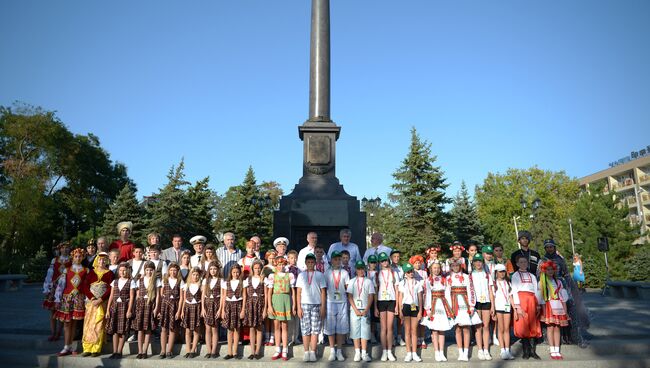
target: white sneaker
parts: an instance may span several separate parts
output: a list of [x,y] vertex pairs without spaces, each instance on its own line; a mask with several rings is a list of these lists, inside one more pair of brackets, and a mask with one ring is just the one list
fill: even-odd
[[504,349],[500,354],[500,358],[503,360],[508,360],[508,356],[506,351]]
[[418,356],[417,352],[413,352],[412,355],[413,360],[416,362],[422,362],[422,359]]
[[133,342],[137,340],[137,336],[134,334],[130,336],[129,337],[127,340],[127,342]]
[[469,351],[463,351],[461,357],[460,355],[459,360],[464,361],[469,361],[468,352]]
[[356,362],[360,362],[361,360],[361,352],[359,351],[355,351],[354,359],[352,359]]
[[478,356],[479,360],[483,361],[484,359],[485,361],[485,357],[483,351],[484,350],[480,350],[479,348],[478,352]]
[[458,352],[458,356],[457,360],[459,361],[463,361],[463,356],[464,354],[463,349],[459,349]]
[[401,346],[405,346],[406,344],[406,343],[403,338],[400,337],[399,340],[399,345]]
[[444,354],[444,351],[440,351],[439,353],[440,361],[445,362],[447,361],[447,359]]
[[380,360],[383,362],[387,361],[388,360],[387,351],[385,350],[384,349]]
[[391,350],[388,350],[387,353],[388,360],[392,362],[395,361],[396,361],[396,359]]
[[411,352],[407,352],[407,353],[404,360],[406,362],[410,362],[412,359],[412,354]]
[[332,348],[330,348],[330,354],[328,360],[330,362],[332,362],[336,360],[336,349]]
[[435,351],[434,358],[434,359],[436,362],[440,362],[439,353],[439,351]]
[[308,362],[312,361],[310,359],[310,352],[304,352],[303,360],[304,362]]
[[315,351],[310,351],[309,353],[309,357],[311,362],[316,362],[317,360]]
[[486,349],[483,354],[486,361],[487,360],[489,361],[492,360],[492,358],[488,350]]
[[507,359],[510,360],[514,360],[515,358],[510,351],[508,351],[506,352],[508,357]]
[[369,354],[368,353],[364,353],[363,355],[362,353],[362,357],[363,361],[367,362],[371,362],[372,360]]
[[342,349],[337,349],[336,353],[336,357],[338,361],[344,361],[345,359],[345,358],[342,353]]

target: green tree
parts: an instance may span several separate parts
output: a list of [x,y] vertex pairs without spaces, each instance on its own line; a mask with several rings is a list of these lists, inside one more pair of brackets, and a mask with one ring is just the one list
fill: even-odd
[[447,214],[443,211],[445,205],[451,201],[445,196],[445,190],[448,185],[445,181],[444,174],[439,166],[435,166],[436,156],[432,155],[430,143],[421,140],[415,128],[411,128],[411,142],[408,155],[393,175],[396,182],[392,185],[393,193],[389,194],[389,199],[395,203],[393,213],[399,225],[395,233],[387,234],[389,241],[397,246],[408,255],[421,252],[430,244],[439,241],[446,236]]
[[209,189],[209,177],[206,177],[188,188],[187,193],[187,197],[189,205],[191,228],[192,233],[206,236],[209,241],[214,241],[213,223],[215,208],[216,195],[213,191]]
[[626,263],[633,261],[635,247],[633,243],[640,235],[639,226],[631,226],[629,220],[629,209],[626,203],[619,201],[613,192],[603,192],[604,185],[592,185],[589,189],[581,193],[572,214],[576,251],[583,256],[584,269],[587,286],[601,287],[606,275],[604,254],[597,249],[597,241],[598,237],[607,237],[609,244],[608,259],[611,279],[628,279],[628,272],[625,267]]
[[455,239],[466,245],[469,241],[475,241],[479,243],[483,243],[483,237],[480,223],[475,205],[469,196],[465,182],[463,181],[459,192],[453,200],[453,206],[450,212],[450,225]]
[[186,243],[195,234],[191,231],[192,227],[192,217],[191,208],[185,188],[190,184],[185,180],[184,167],[184,160],[182,160],[177,167],[172,166],[167,176],[168,181],[166,185],[160,189],[159,193],[153,195],[144,208],[147,212],[147,224],[145,233],[158,232],[161,236],[161,243],[164,248],[171,246],[171,239],[172,235],[177,234],[181,235]]
[[[506,255],[517,249],[516,237],[513,220],[516,216],[519,230],[529,229],[533,236],[533,248],[541,248],[541,243],[544,238],[554,238],[558,244],[558,248],[562,254],[570,253],[570,246],[568,221],[580,191],[578,180],[568,177],[564,171],[554,172],[533,167],[528,169],[510,169],[504,174],[489,173],[482,185],[476,187],[475,196],[479,219],[483,228],[483,234],[489,243],[500,241],[506,249]],[[534,212],[531,207],[536,198],[540,198],[541,206]],[[524,210],[521,204],[522,199],[527,205]]]
[[143,234],[144,222],[144,210],[136,198],[135,192],[131,185],[126,184],[111,204],[105,213],[101,230],[101,234],[108,237],[110,241],[118,238],[116,226],[120,222],[125,221],[129,221],[133,222],[132,240],[137,241],[142,241],[147,234]]

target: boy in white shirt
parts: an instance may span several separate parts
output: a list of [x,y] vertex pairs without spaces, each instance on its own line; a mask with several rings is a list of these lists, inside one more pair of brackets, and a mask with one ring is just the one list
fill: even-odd
[[318,334],[321,332],[322,322],[326,315],[326,282],[323,273],[315,270],[316,256],[312,254],[308,254],[305,259],[307,269],[299,274],[296,284],[297,314],[300,319],[304,348],[304,355],[303,360],[306,362],[315,362]]
[[335,250],[331,255],[331,268],[325,272],[325,277],[327,285],[327,314],[324,332],[328,336],[330,349],[330,355],[328,360],[331,362],[335,360],[344,361],[345,359],[342,353],[342,349],[346,334],[349,332],[348,307],[346,293],[346,286],[349,281],[349,273],[341,266],[342,258],[342,254]]
[[367,352],[368,341],[371,337],[371,323],[372,315],[371,313],[374,300],[375,290],[374,284],[372,280],[365,276],[365,265],[363,261],[357,261],[355,265],[356,277],[349,281],[347,288],[348,301],[350,305],[350,337],[353,339],[355,350],[354,362],[358,362],[362,360],[369,363],[372,360]]

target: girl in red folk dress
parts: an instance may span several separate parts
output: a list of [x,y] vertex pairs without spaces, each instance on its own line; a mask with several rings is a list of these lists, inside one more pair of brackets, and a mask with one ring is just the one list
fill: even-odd
[[263,268],[263,264],[260,260],[256,260],[251,267],[251,274],[244,282],[245,293],[244,294],[244,316],[243,325],[250,328],[250,335],[251,353],[248,357],[249,360],[255,359],[257,360],[261,359],[260,350],[262,343],[262,332],[267,310],[265,292],[265,286],[264,279],[261,274]]
[[447,279],[447,283],[450,287],[451,303],[452,310],[456,326],[455,331],[455,337],[459,352],[458,361],[469,361],[470,330],[471,326],[481,324],[482,322],[478,314],[474,308],[475,304],[474,295],[468,274],[462,272],[464,259],[460,258],[451,263],[451,271]]
[[206,346],[209,350],[204,358],[217,358],[219,355],[218,351],[220,315],[221,297],[221,277],[220,279],[221,270],[218,263],[213,261],[209,264],[207,276],[203,280],[202,316],[205,324],[205,332]]
[[48,338],[48,341],[53,341],[58,340],[61,330],[61,326],[55,317],[56,308],[55,297],[55,293],[59,277],[65,272],[66,268],[70,266],[70,258],[69,256],[70,246],[68,242],[63,242],[57,245],[57,248],[59,255],[53,258],[48,269],[46,277],[43,286],[43,292],[45,296],[43,303],[43,307],[51,312],[50,321],[51,334]]
[[160,280],[155,276],[156,267],[153,261],[147,261],[144,266],[144,276],[133,282],[132,288],[135,289],[135,310],[134,317],[131,328],[138,332],[138,359],[146,359],[151,337],[152,331],[157,328],[155,318],[158,314],[160,306],[158,295],[162,285]]
[[446,271],[443,266],[443,271],[445,275],[451,272],[451,267],[452,263],[461,261],[461,268],[460,272],[467,272],[466,265],[466,260],[462,256],[462,252],[464,252],[465,248],[459,241],[455,241],[450,247],[450,251],[452,252],[452,257],[447,259],[445,263],[446,263]]
[[62,351],[58,353],[59,357],[73,353],[71,347],[76,329],[76,321],[84,319],[85,313],[85,296],[80,288],[88,272],[87,268],[81,265],[81,263],[85,257],[85,250],[78,248],[73,251],[71,255],[72,262],[70,266],[66,268],[63,274],[59,277],[55,294],[55,300],[57,307],[55,318],[64,323],[64,347]]
[[199,333],[202,325],[201,316],[201,276],[202,272],[200,268],[194,267],[190,272],[187,283],[183,283],[181,288],[182,292],[181,298],[182,302],[181,319],[181,324],[185,329],[185,335],[186,351],[185,358],[193,358],[198,356],[197,348],[199,339]]
[[542,273],[540,277],[539,288],[541,290],[543,307],[541,321],[547,325],[547,335],[550,347],[550,355],[552,359],[557,360],[564,359],[560,352],[560,328],[568,325],[569,318],[567,311],[566,302],[568,299],[568,294],[563,284],[556,276],[557,270],[557,264],[550,260],[545,262],[541,266]]
[[438,261],[434,261],[430,266],[430,275],[425,282],[425,303],[426,317],[423,317],[421,325],[428,327],[431,331],[431,337],[435,352],[435,361],[439,362],[448,360],[444,355],[445,337],[445,332],[453,328],[455,324],[453,315],[449,301],[451,297],[451,288],[446,279],[442,274],[442,264]]
[[542,336],[540,321],[539,317],[541,309],[540,303],[542,302],[536,277],[532,273],[528,272],[528,258],[522,255],[518,255],[515,262],[519,270],[513,273],[511,277],[512,296],[515,308],[514,319],[514,335],[520,338],[523,346],[523,358],[528,360],[531,356],[535,359],[540,359],[535,350],[536,346],[535,339]]
[[114,280],[112,286],[107,308],[108,311],[106,316],[107,320],[106,331],[109,335],[113,335],[113,354],[108,358],[113,359],[118,359],[122,358],[123,347],[126,339],[125,335],[130,332],[130,320],[132,316],[133,301],[136,293],[132,287],[132,280],[130,274],[130,268],[127,262],[122,262],[118,268],[118,278]]
[[180,319],[181,311],[179,307],[179,303],[181,294],[181,282],[178,263],[171,263],[168,268],[168,274],[163,276],[162,286],[160,290],[161,309],[158,316],[161,327],[161,333],[160,337],[161,345],[161,352],[159,358],[173,358],[172,349],[174,344],[175,336],[179,326],[178,321]]
[[108,268],[108,254],[104,252],[99,252],[94,262],[94,269],[90,270],[84,281],[82,290],[87,299],[82,341],[83,349],[83,356],[91,356],[96,357],[100,355],[105,339],[106,307],[111,291],[110,285],[114,278],[114,274]]

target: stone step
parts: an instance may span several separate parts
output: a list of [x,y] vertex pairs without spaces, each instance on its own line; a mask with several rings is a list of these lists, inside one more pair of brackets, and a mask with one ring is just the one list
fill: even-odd
[[[509,361],[494,360],[489,362],[472,359],[469,363],[452,360],[442,363],[437,363],[430,359],[426,359],[421,363],[405,363],[401,358],[394,362],[384,362],[374,361],[370,363],[356,363],[349,360],[331,363],[322,359],[316,362],[307,363],[309,367],[320,368],[344,368],[348,366],[359,367],[367,367],[371,365],[386,368],[403,368],[415,364],[442,364],[446,367],[466,367],[470,364],[483,367],[545,368],[550,364],[555,364],[559,367],[568,366],[575,368],[611,368],[625,367],[633,368],[650,367],[650,359],[647,355],[620,357],[616,356],[602,357],[584,360],[567,358],[561,362],[552,361],[545,356],[541,361],[520,359]],[[225,362],[219,359],[209,359],[200,358],[188,359],[178,356],[171,359],[162,360],[156,357],[141,360],[130,357],[119,359],[109,359],[105,356],[96,358],[75,356],[70,356],[58,358],[50,355],[39,355],[26,360],[24,355],[0,353],[0,360],[3,366],[12,367],[72,368],[114,367],[119,368],[141,368],[145,367],[166,368],[202,368],[215,367]],[[278,361],[272,362],[267,358],[257,361],[243,360],[230,360],[228,364],[235,364],[239,368],[262,368],[270,364],[282,368],[297,368],[304,367],[305,363],[300,359],[293,358],[288,361]]]
[[[586,360],[606,356],[619,356],[632,355],[647,356],[650,349],[650,339],[616,340],[593,340],[588,348],[582,349],[575,345],[562,345],[563,356],[570,358]],[[0,345],[6,351],[24,352],[31,355],[35,352],[46,354],[54,354],[62,349],[62,340],[54,342],[48,342],[45,336],[39,335],[16,335],[0,334]],[[446,344],[445,354],[450,361],[458,358],[458,351],[453,339]],[[133,356],[137,354],[137,342],[126,343],[123,352],[124,356]],[[301,360],[304,352],[302,345],[289,346],[289,354]],[[431,344],[427,349],[419,349],[419,354],[425,359],[433,361],[434,350]],[[160,342],[155,339],[148,353],[157,356],[160,351]],[[543,357],[548,357],[548,345],[540,344],[537,349],[538,354]],[[238,352],[245,357],[251,354],[250,345],[240,345]],[[354,354],[354,348],[350,346],[344,346],[343,352],[350,362]],[[275,347],[264,347],[262,355],[269,361],[271,356],[275,351]],[[329,356],[329,347],[318,345],[318,357]],[[172,352],[177,355],[186,353],[184,345],[176,343]],[[491,354],[495,360],[499,360],[500,347],[492,345],[490,349]],[[405,347],[396,346],[393,353],[399,358],[405,357]],[[381,357],[381,347],[374,345],[370,348],[372,357]],[[512,348],[512,353],[516,356],[521,356],[521,344],[515,343]],[[219,354],[223,357],[226,353],[228,346],[224,343],[219,343]],[[108,341],[103,350],[104,356],[112,353],[112,345]],[[198,349],[201,357],[207,353],[207,349],[204,344],[199,344]],[[478,362],[476,355],[476,346],[471,346],[470,355]],[[73,346],[81,353],[80,344],[77,340]]]

